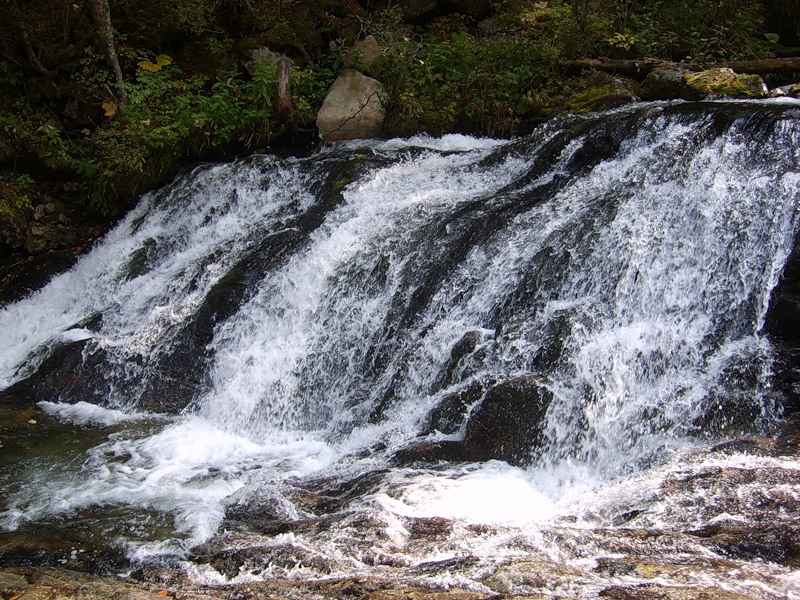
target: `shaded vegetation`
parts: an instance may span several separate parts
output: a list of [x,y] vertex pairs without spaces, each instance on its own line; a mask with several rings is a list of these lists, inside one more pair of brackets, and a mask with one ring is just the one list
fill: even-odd
[[[441,0],[420,14],[417,0],[118,0],[110,3],[111,31],[122,78],[109,60],[107,37],[92,16],[97,0],[4,0],[0,5],[0,186],[3,208],[30,219],[36,204],[56,197],[66,204],[69,218],[120,214],[141,191],[166,179],[183,162],[200,159],[219,159],[300,139],[312,144],[315,118],[326,92],[342,67],[355,67],[382,81],[388,92],[386,134],[457,131],[494,135],[510,135],[560,110],[582,76],[562,69],[562,60],[581,57],[654,58],[700,63],[718,60],[761,58],[799,45],[800,17],[793,0],[758,1],[738,0],[605,0]],[[265,48],[291,58],[291,114],[275,111],[276,69],[274,61],[253,59]],[[381,50],[369,67],[354,45],[371,34]],[[0,240],[0,254],[11,252],[13,244]]]

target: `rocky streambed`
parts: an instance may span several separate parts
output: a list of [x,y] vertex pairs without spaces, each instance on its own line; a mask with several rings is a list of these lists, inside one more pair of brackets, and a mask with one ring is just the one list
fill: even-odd
[[[0,534],[0,594],[7,599],[113,598],[134,600],[160,597],[242,599],[246,598],[461,599],[517,598],[710,599],[795,599],[800,595],[800,421],[795,416],[772,438],[741,438],[710,448],[693,450],[652,476],[633,478],[603,490],[582,509],[580,505],[536,523],[513,524],[482,523],[473,519],[415,516],[390,507],[393,502],[409,502],[409,479],[378,470],[344,483],[325,479],[299,483],[287,494],[303,515],[287,519],[276,502],[251,501],[232,507],[219,534],[191,552],[187,561],[150,561],[131,572],[123,556],[99,544],[87,528],[65,528]],[[406,478],[420,477],[408,471]]]

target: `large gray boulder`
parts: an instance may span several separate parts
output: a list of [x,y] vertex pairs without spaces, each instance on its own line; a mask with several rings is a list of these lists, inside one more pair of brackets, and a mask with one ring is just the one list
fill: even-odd
[[332,141],[380,137],[382,133],[385,114],[383,107],[385,92],[380,82],[351,69],[347,69],[342,72],[331,87],[323,102],[316,121],[320,136],[325,142]]
[[353,49],[351,52],[351,58],[361,67],[367,69],[373,65],[381,53],[381,48],[376,38],[372,35],[368,35],[363,39],[355,42]]

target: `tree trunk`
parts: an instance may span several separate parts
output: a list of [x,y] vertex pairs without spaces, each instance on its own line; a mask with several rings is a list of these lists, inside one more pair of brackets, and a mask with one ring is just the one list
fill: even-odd
[[276,112],[283,120],[288,121],[293,114],[294,110],[291,95],[290,81],[291,61],[287,56],[281,54],[276,63],[277,76],[276,87]]
[[124,105],[126,98],[123,76],[115,47],[111,22],[110,11],[108,0],[89,0],[91,15],[100,38],[107,61],[114,74],[118,97],[118,104]]

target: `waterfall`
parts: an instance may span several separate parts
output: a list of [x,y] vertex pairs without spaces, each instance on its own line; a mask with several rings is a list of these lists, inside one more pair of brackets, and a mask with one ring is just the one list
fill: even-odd
[[771,295],[797,235],[800,157],[798,109],[792,104],[707,103],[700,109],[661,103],[550,122],[523,139],[486,141],[458,135],[338,144],[305,158],[253,157],[230,164],[200,166],[150,195],[70,271],[56,277],[45,288],[0,311],[6,342],[0,354],[0,382],[5,400],[39,402],[44,412],[74,428],[110,428],[106,438],[73,454],[70,473],[36,482],[52,463],[14,481],[19,487],[3,512],[5,528],[95,505],[129,505],[144,511],[170,510],[191,545],[209,539],[224,516],[226,497],[325,472],[349,474],[391,466],[394,452],[414,442],[458,442],[490,390],[523,377],[538,389],[543,406],[536,436],[520,441],[526,453],[518,462],[528,470],[582,473],[603,482],[656,466],[675,450],[741,433],[769,430],[781,413],[767,386],[773,354],[761,331]]

